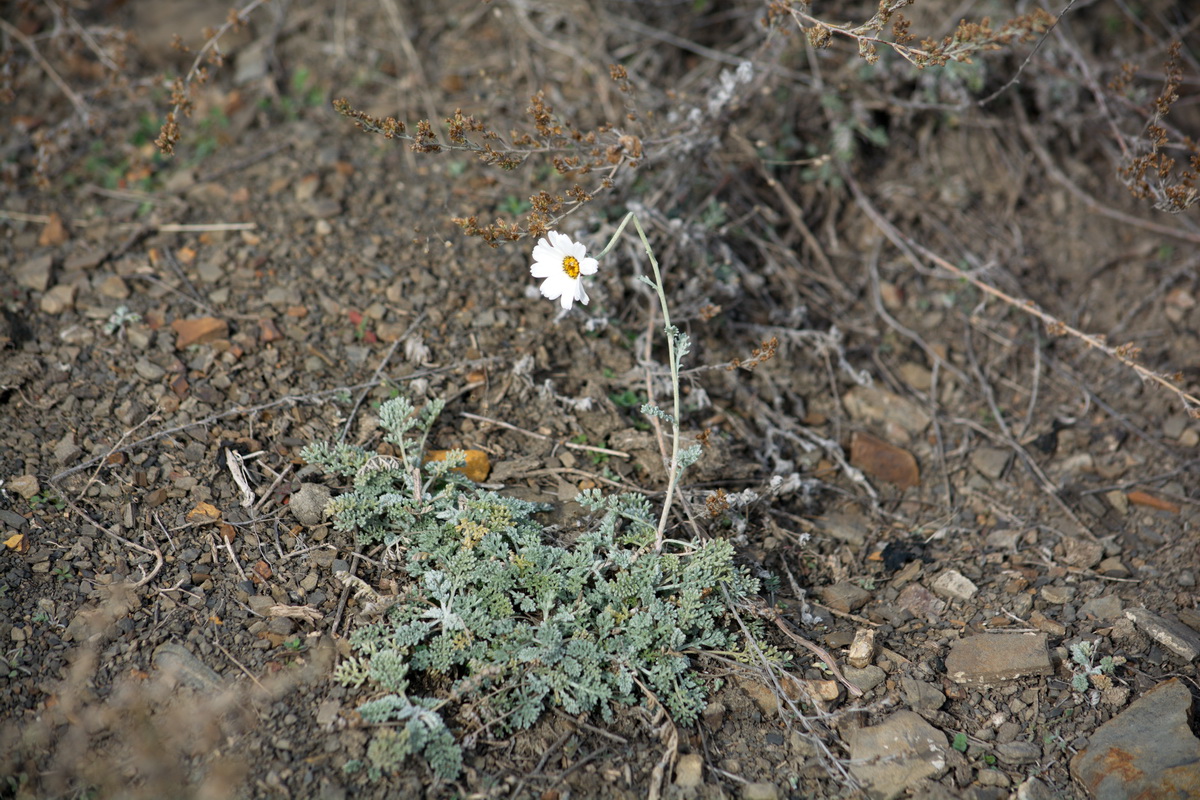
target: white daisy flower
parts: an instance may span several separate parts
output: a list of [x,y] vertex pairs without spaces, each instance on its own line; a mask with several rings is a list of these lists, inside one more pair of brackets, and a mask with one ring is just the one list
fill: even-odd
[[542,295],[549,299],[559,299],[563,310],[569,310],[575,300],[587,305],[589,301],[580,276],[595,274],[598,268],[597,259],[586,257],[586,247],[581,243],[572,241],[570,237],[551,230],[546,238],[541,238],[533,251],[534,262],[530,273],[536,278],[545,278],[540,288]]

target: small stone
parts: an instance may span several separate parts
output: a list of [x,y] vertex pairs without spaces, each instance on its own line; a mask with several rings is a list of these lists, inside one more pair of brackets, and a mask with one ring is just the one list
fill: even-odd
[[1012,451],[1008,449],[985,447],[979,447],[972,452],[970,458],[971,463],[980,474],[992,480],[999,480],[1007,469],[1012,459]]
[[1144,608],[1125,609],[1124,615],[1145,633],[1184,660],[1190,662],[1200,656],[1200,634],[1183,624],[1160,616]]
[[913,390],[920,392],[928,392],[932,385],[932,372],[925,367],[914,362],[904,362],[898,369],[900,376]]
[[1179,437],[1178,441],[1181,446],[1189,448],[1193,448],[1200,444],[1200,429],[1192,427],[1185,430]]
[[940,709],[946,700],[946,695],[938,689],[935,685],[906,676],[901,679],[901,687],[904,694],[905,703],[915,711],[934,711]]
[[1100,798],[1200,798],[1200,742],[1192,732],[1189,722],[1192,715],[1193,698],[1187,686],[1177,678],[1172,678],[1147,692],[1120,713],[1105,723],[1091,735],[1085,748],[1071,759],[1070,770],[1073,777],[1089,790],[1090,796]]
[[1182,413],[1176,413],[1168,417],[1164,422],[1162,428],[1163,436],[1168,439],[1178,439],[1186,428],[1190,420],[1189,415]]
[[1029,616],[1029,621],[1033,627],[1050,635],[1058,637],[1065,635],[1066,631],[1066,626],[1061,623],[1046,616],[1040,611],[1034,611]]
[[874,657],[875,645],[875,630],[863,628],[856,631],[847,659],[849,665],[858,669],[862,669],[870,665]]
[[819,588],[817,592],[823,603],[831,609],[844,613],[851,613],[864,605],[871,597],[870,592],[853,583],[844,581],[833,585]]
[[956,570],[947,570],[937,577],[931,585],[933,592],[943,597],[954,600],[965,601],[970,600],[979,589],[976,585]]
[[326,516],[325,510],[332,497],[332,493],[328,486],[314,483],[303,483],[299,489],[293,493],[288,506],[293,516],[303,525],[311,527],[322,524]]
[[686,754],[677,759],[674,784],[682,789],[697,788],[702,784],[703,774],[703,757],[698,754]]
[[855,729],[850,736],[850,772],[865,785],[871,800],[893,800],[903,794],[907,789],[923,780],[937,777],[946,771],[948,764],[946,735],[912,711],[897,711],[877,726]]
[[171,327],[177,336],[175,345],[176,349],[182,350],[193,345],[208,343],[228,336],[228,325],[224,320],[212,317],[189,319],[179,319],[172,322]]
[[76,287],[71,284],[61,284],[55,286],[43,295],[39,302],[40,310],[47,314],[55,315],[63,313],[73,308],[76,294]]
[[984,634],[968,636],[953,643],[945,661],[946,671],[951,680],[963,684],[986,685],[1010,681],[1033,675],[1053,675],[1053,667],[1047,647],[1047,637],[1045,633],[1033,634]]
[[1067,586],[1046,585],[1041,588],[1040,593],[1041,597],[1048,603],[1058,605],[1068,603],[1074,598],[1076,591],[1075,587]]
[[102,281],[98,288],[99,294],[104,297],[117,300],[126,299],[130,296],[130,290],[124,279],[116,275],[110,275]]
[[1124,516],[1128,514],[1129,503],[1127,495],[1123,491],[1117,490],[1112,490],[1105,493],[1104,497],[1118,514]]
[[945,608],[945,602],[935,596],[928,590],[919,584],[913,583],[903,589],[897,599],[896,604],[917,618],[928,621],[937,621]]
[[1114,620],[1122,617],[1122,606],[1120,598],[1115,595],[1107,595],[1091,599],[1082,604],[1079,610],[1079,617],[1091,616],[1099,620]]
[[778,800],[779,795],[777,787],[773,784],[768,782],[754,782],[745,784],[741,787],[741,796],[742,800]]
[[718,731],[723,725],[727,708],[723,703],[716,701],[710,701],[706,706],[702,714],[703,721],[709,729],[714,732]]
[[1018,787],[1016,797],[1017,800],[1059,800],[1059,794],[1048,785],[1035,777],[1031,777],[1022,782]]
[[56,460],[61,464],[66,464],[78,458],[83,450],[75,443],[75,437],[73,432],[68,432],[56,445],[54,449],[54,455]]
[[53,258],[49,255],[43,255],[28,260],[15,270],[16,282],[20,287],[43,293],[49,286],[53,264]]
[[[823,534],[851,545],[861,547],[865,542],[871,527],[868,521],[860,515],[849,513],[838,513],[834,512],[813,521]],[[610,436],[610,446],[622,449],[613,444]]]
[[149,382],[156,382],[162,379],[166,375],[166,371],[146,358],[142,358],[134,363],[134,370],[140,377]]
[[927,412],[917,404],[905,398],[875,386],[856,386],[844,395],[843,404],[852,419],[865,422],[889,422],[913,435],[921,433],[930,424],[930,418]]
[[22,475],[8,480],[4,487],[17,493],[23,498],[27,500],[39,494],[41,490],[40,485],[35,475]]
[[914,487],[920,484],[920,473],[915,457],[906,450],[865,432],[854,432],[851,437],[850,456],[850,463],[871,476],[891,483],[902,489]]
[[1066,538],[1062,541],[1063,561],[1070,566],[1084,568],[1090,568],[1099,562],[1104,556],[1104,547],[1102,543],[1078,538]]
[[843,675],[849,683],[865,693],[871,690],[885,681],[887,676],[883,669],[874,665],[870,665],[865,668],[861,669],[850,666],[843,667]]
[[1124,578],[1128,578],[1131,574],[1129,570],[1119,558],[1114,556],[1105,559],[1096,566],[1096,571],[1100,574],[1107,577]]
[[1022,764],[1035,762],[1042,758],[1042,747],[1036,743],[1028,742],[1013,741],[1008,743],[996,745],[996,752],[999,758],[1009,764]]

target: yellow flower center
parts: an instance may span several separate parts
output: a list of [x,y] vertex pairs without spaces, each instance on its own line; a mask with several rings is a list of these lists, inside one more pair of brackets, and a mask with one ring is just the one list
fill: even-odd
[[570,278],[574,279],[578,278],[580,271],[580,265],[577,259],[572,256],[566,256],[563,260],[563,267],[564,271]]

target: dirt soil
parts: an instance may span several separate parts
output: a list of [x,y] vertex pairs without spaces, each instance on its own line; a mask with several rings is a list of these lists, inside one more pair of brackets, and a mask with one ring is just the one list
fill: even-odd
[[[1137,21],[1106,1],[1069,14],[998,97],[1033,49],[1027,43],[923,73],[888,51],[870,68],[844,38],[817,52],[787,19],[769,37],[759,3],[266,3],[220,42],[229,59],[196,89],[172,159],[152,144],[170,104],[168,80],[193,62],[169,46],[174,33],[196,48],[225,12],[192,0],[0,5],[11,102],[1,107],[0,480],[0,797],[706,797],[856,797],[866,792],[852,743],[900,710],[914,711],[944,736],[939,764],[920,781],[894,776],[874,796],[1090,797],[1070,765],[1099,727],[1172,676],[1197,693],[1195,657],[1185,646],[1197,623],[1200,427],[1178,395],[1026,311],[1026,300],[1069,327],[1140,347],[1139,362],[1196,395],[1200,382],[1196,212],[1168,215],[1129,195],[1117,174],[1122,142],[1135,142],[1183,6],[1153,1]],[[303,483],[345,488],[304,464],[298,451],[316,439],[379,446],[375,408],[394,393],[448,400],[430,445],[486,452],[490,487],[555,504],[547,524],[574,527],[580,487],[639,488],[660,504],[666,482],[657,440],[636,409],[648,393],[667,403],[660,314],[638,276],[649,266],[629,232],[587,285],[592,301],[562,316],[529,275],[533,239],[490,245],[462,233],[451,217],[518,219],[527,196],[572,185],[536,156],[509,174],[461,152],[426,154],[360,131],[330,107],[339,96],[371,114],[441,121],[458,107],[506,132],[532,129],[525,110],[536,90],[581,131],[609,122],[640,141],[645,157],[557,227],[600,251],[627,209],[637,211],[662,265],[674,320],[695,342],[686,362],[684,431],[710,434],[703,461],[686,475],[673,535],[729,536],[787,623],[771,644],[793,655],[788,686],[755,663],[699,658],[713,695],[701,722],[676,730],[647,707],[621,709],[612,723],[553,712],[519,736],[472,741],[460,779],[439,782],[420,759],[375,781],[342,768],[365,754],[371,731],[354,709],[368,696],[331,680],[362,609],[333,573],[348,568],[385,593],[391,573],[319,514],[292,505]],[[1025,632],[1045,638],[1045,664],[1007,675],[963,676],[955,648],[981,635]],[[914,33],[941,39],[961,17],[1009,19],[1009,4],[931,3],[914,9]],[[1183,646],[1167,644],[1126,613],[1143,608],[1181,627]],[[1071,655],[1080,642],[1115,660],[1094,681]],[[1126,95],[1104,89],[1126,59],[1140,69]],[[1168,119],[1195,133],[1196,105],[1184,100]],[[608,76],[609,63],[625,64],[634,91],[623,95]],[[1183,59],[1194,101],[1196,32]],[[851,648],[857,635],[875,637],[865,659]],[[863,21],[874,7],[829,11]],[[720,489],[731,507],[707,513]]]

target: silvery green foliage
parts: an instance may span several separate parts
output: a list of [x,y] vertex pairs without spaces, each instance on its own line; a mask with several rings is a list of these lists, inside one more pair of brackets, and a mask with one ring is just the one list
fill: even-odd
[[[372,686],[378,696],[359,709],[365,719],[384,726],[369,751],[373,772],[393,770],[407,755],[421,753],[440,776],[453,777],[460,771],[461,753],[439,711],[456,702],[464,737],[500,736],[532,725],[548,707],[557,706],[572,714],[595,712],[610,720],[615,706],[645,700],[644,685],[683,725],[693,722],[705,704],[705,690],[693,672],[695,655],[705,650],[741,651],[740,637],[726,628],[726,596],[734,602],[758,591],[758,582],[733,564],[733,546],[721,539],[693,546],[686,553],[652,552],[657,529],[648,498],[634,493],[606,497],[594,490],[580,495],[582,505],[600,514],[597,524],[567,547],[550,542],[535,515],[548,507],[484,491],[449,469],[455,462],[430,462],[417,477],[404,465],[419,463],[418,453],[409,448],[402,459],[383,458],[348,446],[313,445],[303,451],[306,460],[354,480],[352,489],[329,503],[338,529],[356,530],[360,543],[383,542],[402,555],[399,596],[381,620],[358,628],[350,639],[357,655],[340,665],[337,677],[349,686]],[[383,404],[380,422],[398,448],[410,447],[409,431],[427,432],[434,418],[398,399]],[[409,696],[412,686],[439,687],[439,698]]]

